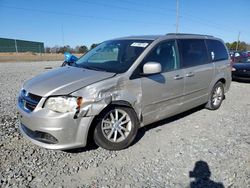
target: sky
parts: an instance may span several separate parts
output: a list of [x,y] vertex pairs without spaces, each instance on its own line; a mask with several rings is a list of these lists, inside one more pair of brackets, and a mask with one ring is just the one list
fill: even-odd
[[[45,46],[52,47],[56,45],[62,46],[67,45],[74,47],[77,45],[85,45],[89,46],[94,43],[99,43],[105,40],[126,36],[137,35],[150,35],[172,33],[176,32],[176,0],[93,0],[0,0],[0,38],[9,38],[44,42]],[[250,43],[250,27],[249,20],[250,0],[178,0],[179,8],[179,23],[178,32],[183,33],[208,34],[221,38],[226,42],[231,42],[236,41],[239,34],[240,40]]]

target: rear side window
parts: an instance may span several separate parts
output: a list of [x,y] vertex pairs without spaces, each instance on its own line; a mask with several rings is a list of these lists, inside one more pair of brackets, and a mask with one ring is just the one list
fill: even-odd
[[207,49],[206,48],[205,41],[201,39],[182,39],[178,41],[179,49],[182,59],[182,67],[188,67],[206,64],[209,62],[208,57]]
[[206,40],[207,45],[209,54],[211,54],[211,58],[213,62],[217,61],[226,60],[228,59],[228,53],[223,43],[219,41],[215,40]]

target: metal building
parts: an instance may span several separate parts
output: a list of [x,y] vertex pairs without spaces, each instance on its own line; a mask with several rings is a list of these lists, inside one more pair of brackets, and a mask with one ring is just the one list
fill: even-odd
[[0,52],[31,52],[40,53],[44,53],[44,43],[40,42],[29,41],[13,39],[0,38]]

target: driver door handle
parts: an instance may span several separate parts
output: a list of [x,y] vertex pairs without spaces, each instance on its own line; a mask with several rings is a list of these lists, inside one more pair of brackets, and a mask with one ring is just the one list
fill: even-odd
[[173,78],[176,80],[179,80],[185,78],[183,76],[177,75]]

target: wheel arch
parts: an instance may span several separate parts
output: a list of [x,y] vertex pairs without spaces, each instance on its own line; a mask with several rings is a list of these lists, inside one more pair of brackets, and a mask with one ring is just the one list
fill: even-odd
[[215,84],[219,82],[222,82],[225,88],[226,83],[226,79],[224,78],[220,78]]
[[94,117],[89,127],[87,134],[87,144],[91,143],[92,141],[93,143],[93,136],[95,127],[99,119],[97,118],[101,117],[99,116],[110,108],[115,106],[126,107],[130,108],[135,112],[136,116],[138,119],[139,122],[139,117],[137,112],[136,111],[133,107],[132,104],[127,101],[123,100],[117,100],[115,101],[111,101],[106,107],[101,110],[99,114]]

